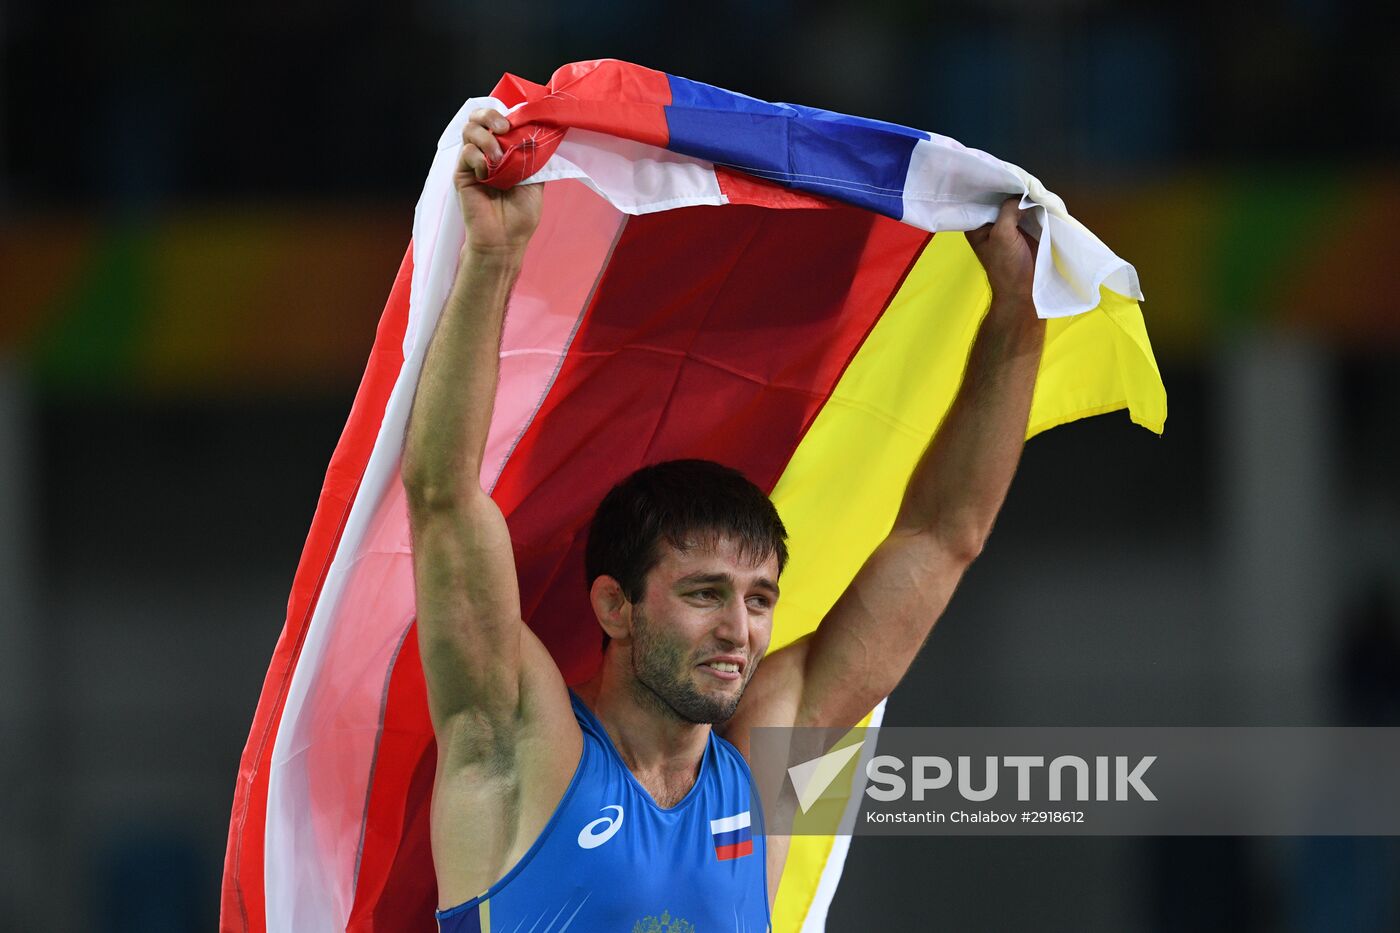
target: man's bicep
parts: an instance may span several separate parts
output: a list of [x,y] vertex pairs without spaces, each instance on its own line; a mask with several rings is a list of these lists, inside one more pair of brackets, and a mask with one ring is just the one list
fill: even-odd
[[806,655],[797,724],[816,726],[854,726],[891,693],[908,670],[964,574],[969,562],[942,544],[933,535],[896,533],[886,538],[872,554],[814,632]]
[[508,528],[496,504],[483,494],[455,506],[411,511],[413,561],[419,644],[435,730],[465,710],[492,720],[513,714],[518,705],[523,630],[517,579]]

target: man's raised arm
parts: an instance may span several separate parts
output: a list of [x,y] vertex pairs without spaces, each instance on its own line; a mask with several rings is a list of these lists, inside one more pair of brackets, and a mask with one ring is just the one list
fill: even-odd
[[793,683],[801,683],[795,719],[798,725],[854,725],[897,686],[946,605],[967,567],[982,551],[1021,456],[1046,325],[1036,315],[1031,293],[1035,242],[1020,230],[1015,198],[1002,204],[997,222],[966,235],[987,273],[992,292],[991,304],[974,343],[960,390],[912,475],[891,532],[870,557],[815,632],[795,647]]
[[[523,628],[511,540],[502,514],[480,485],[481,466],[497,385],[499,352],[505,308],[530,236],[539,221],[541,198],[538,184],[501,191],[477,183],[486,175],[487,157],[499,159],[501,151],[493,133],[507,129],[506,118],[492,110],[475,111],[464,130],[464,145],[455,180],[467,230],[458,273],[427,351],[407,428],[402,473],[409,510],[417,604],[419,644],[427,683],[430,712],[441,752],[459,760],[475,758],[489,749],[475,748],[476,737],[489,742],[492,728],[512,716],[518,700]],[[476,728],[450,730],[448,724],[466,712]]]

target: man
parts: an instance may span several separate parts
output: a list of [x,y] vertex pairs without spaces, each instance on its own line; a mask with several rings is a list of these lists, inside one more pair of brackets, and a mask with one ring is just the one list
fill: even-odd
[[858,722],[899,683],[967,568],[983,547],[1019,460],[1045,332],[1031,299],[1035,243],[1019,229],[1015,198],[1005,201],[995,224],[966,234],[988,276],[993,296],[957,398],[911,478],[893,527],[814,633],[767,656],[785,551],[783,526],[767,497],[731,469],[697,460],[643,468],[607,494],[590,528],[587,558],[591,605],[606,637],[601,671],[570,691],[541,641],[523,624],[508,527],[478,481],[494,398],[504,308],[541,208],[539,185],[499,190],[478,183],[502,153],[496,135],[510,128],[506,116],[479,109],[466,124],[455,180],[467,231],[458,274],[428,351],[410,418],[403,462],[412,534],[420,645],[438,751],[431,829],[442,930],[536,929],[765,929],[787,851],[781,839],[764,840],[758,802],[748,800],[748,734],[753,725],[847,727]]

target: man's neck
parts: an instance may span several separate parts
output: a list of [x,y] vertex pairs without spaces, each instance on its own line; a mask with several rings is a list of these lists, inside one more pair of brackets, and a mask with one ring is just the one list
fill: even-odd
[[593,678],[573,688],[603,725],[625,763],[634,774],[657,775],[696,775],[712,728],[708,723],[692,723],[681,718],[659,697],[616,664],[605,659],[602,669]]

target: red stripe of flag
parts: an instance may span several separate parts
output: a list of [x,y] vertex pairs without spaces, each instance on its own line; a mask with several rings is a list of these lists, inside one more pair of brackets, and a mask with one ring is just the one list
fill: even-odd
[[814,208],[827,208],[839,206],[841,202],[785,187],[773,182],[716,165],[714,171],[721,192],[731,205],[750,205],[779,209]]
[[591,676],[601,655],[582,570],[586,523],[608,488],[641,465],[681,457],[717,458],[740,470],[767,492],[775,484],[795,447],[926,242],[929,234],[859,209],[775,211],[748,207],[695,207],[632,217],[555,385],[497,484],[495,497],[511,525],[526,619],[552,652],[569,684]]
[[402,345],[407,323],[413,263],[411,243],[400,267],[377,330],[374,345],[345,428],[333,454],[304,549],[293,580],[286,620],[261,691],[250,734],[240,761],[222,883],[220,929],[226,933],[263,933],[266,924],[263,857],[269,766],[285,699],[325,574],[336,551],[345,522],[378,434],[384,411],[403,362]]
[[751,854],[753,843],[752,839],[729,845],[717,846],[715,850],[718,860],[730,860]]

